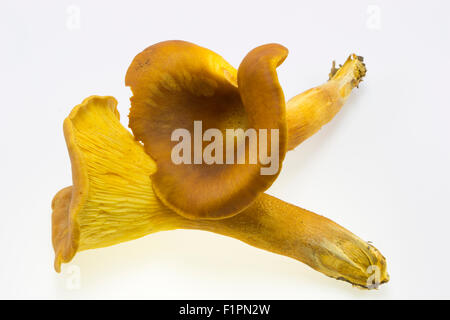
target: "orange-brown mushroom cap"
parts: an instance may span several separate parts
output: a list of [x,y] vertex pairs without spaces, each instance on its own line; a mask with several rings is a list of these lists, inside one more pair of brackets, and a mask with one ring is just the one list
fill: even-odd
[[[286,48],[277,44],[270,44],[257,47],[246,56],[237,71],[219,55],[205,48],[183,41],[165,41],[149,47],[135,57],[127,72],[126,85],[131,87],[132,93],[129,125],[137,139],[143,142],[145,150],[157,163],[157,172],[152,176],[153,186],[156,193],[165,204],[181,215],[190,218],[218,219],[235,215],[247,207],[257,196],[271,185],[279,174],[286,150],[287,131],[285,116],[285,100],[275,69],[284,61],[288,52]],[[191,149],[191,163],[174,164],[171,157],[173,148],[178,142],[171,139],[174,129],[187,129],[194,137],[194,121],[201,121],[202,133],[209,129],[218,129],[223,134],[223,164],[216,162],[207,164],[194,152],[195,144]],[[225,140],[227,129],[243,129],[267,130],[267,145],[259,147],[257,163],[249,161],[249,138],[234,138],[234,164],[227,164],[225,157],[230,151]],[[277,171],[273,174],[261,174],[261,169],[267,167],[267,163],[260,161],[262,148],[266,148],[265,153],[272,156],[271,150],[276,150],[278,158]],[[237,164],[237,144],[245,144],[245,162]],[[271,129],[278,130],[278,140],[271,140]],[[202,151],[211,142],[199,141]]]

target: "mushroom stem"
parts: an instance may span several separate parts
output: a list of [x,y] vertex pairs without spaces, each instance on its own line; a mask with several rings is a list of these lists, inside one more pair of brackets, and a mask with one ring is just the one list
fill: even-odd
[[[121,221],[112,227],[112,222],[107,222],[101,226],[97,224],[87,224],[81,230],[78,251],[108,246],[117,243],[141,237],[153,233],[178,229],[193,229],[207,231],[235,238],[255,247],[295,259],[330,277],[349,282],[354,285],[371,289],[389,280],[386,267],[386,260],[377,249],[334,222],[322,216],[290,204],[263,193],[251,206],[236,216],[219,220],[193,220],[182,217],[161,204],[159,209],[153,208],[146,213],[136,214],[136,205],[130,200],[128,210],[125,205],[120,206],[120,219],[111,207],[108,212],[97,209],[98,213],[91,212],[100,221]],[[60,216],[68,214],[72,193],[72,186],[60,191],[53,200],[54,217],[57,211]],[[58,272],[60,261],[54,264]]]
[[255,247],[293,258],[330,277],[346,281],[358,286],[366,288],[373,288],[389,280],[386,267],[386,260],[377,249],[334,222],[322,216],[290,204],[263,193],[249,208],[237,215],[226,219],[218,220],[178,220],[179,228],[204,230],[235,238]]
[[292,98],[287,102],[286,109],[286,116],[288,128],[288,150],[291,150],[318,131],[334,117],[344,104],[353,88],[359,85],[366,73],[365,65],[362,58],[352,53],[341,68],[336,69],[334,60],[328,82],[308,90]]

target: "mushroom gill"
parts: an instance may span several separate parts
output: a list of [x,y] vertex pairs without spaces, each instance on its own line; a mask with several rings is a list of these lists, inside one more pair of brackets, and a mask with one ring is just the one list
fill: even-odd
[[[328,219],[265,194],[260,194],[250,206],[237,215],[220,220],[200,219],[193,220],[181,216],[163,204],[153,192],[151,179],[156,169],[155,163],[145,152],[143,147],[120,123],[115,98],[94,96],[84,100],[82,104],[75,107],[64,123],[64,131],[72,166],[73,186],[65,188],[56,194],[52,203],[53,244],[55,252],[55,268],[59,273],[61,264],[69,262],[78,251],[103,247],[138,238],[154,232],[184,228],[209,231],[235,238],[256,247],[296,259],[329,276],[366,288],[388,281],[389,277],[386,271],[386,261],[377,249]],[[378,277],[370,283],[375,269]]]
[[67,191],[63,190],[55,196],[52,206],[53,245],[55,250],[55,269],[59,270],[61,262],[69,262],[77,251],[102,247],[137,238],[148,233],[148,220],[156,214],[167,211],[153,194],[149,177],[157,168],[150,157],[143,151],[142,147],[120,123],[116,100],[112,97],[93,96],[84,100],[80,105],[76,106],[65,120],[63,125],[64,133],[72,166],[73,187],[71,192],[70,205],[61,200],[68,198]]

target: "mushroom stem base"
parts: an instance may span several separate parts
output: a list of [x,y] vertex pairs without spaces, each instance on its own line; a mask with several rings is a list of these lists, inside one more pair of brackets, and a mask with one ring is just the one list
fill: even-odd
[[334,63],[329,77],[329,81],[319,86],[310,89],[290,99],[286,105],[286,116],[288,128],[288,150],[291,150],[320,130],[323,126],[333,119],[342,107],[352,90],[359,85],[366,73],[366,69],[362,57],[351,55],[340,69],[336,69]]

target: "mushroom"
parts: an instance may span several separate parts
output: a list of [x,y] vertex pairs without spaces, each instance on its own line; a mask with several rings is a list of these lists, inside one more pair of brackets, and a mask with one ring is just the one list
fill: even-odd
[[[223,219],[192,219],[184,217],[162,203],[153,191],[153,178],[157,169],[156,163],[147,154],[143,147],[120,123],[116,100],[112,97],[93,96],[84,100],[82,104],[76,106],[65,120],[63,128],[72,166],[73,186],[62,189],[54,198],[52,204],[52,237],[55,254],[55,268],[59,273],[61,264],[71,261],[76,253],[83,250],[103,247],[138,238],[154,232],[184,228],[210,231],[238,239],[253,246],[296,259],[333,278],[344,280],[361,287],[370,288],[388,281],[385,259],[376,248],[362,240],[347,230],[326,218],[295,206],[263,193],[259,194],[251,204],[239,214]],[[370,282],[375,270],[377,276],[374,282]]]
[[[181,215],[193,219],[201,218],[219,219],[235,215],[250,205],[260,193],[266,190],[274,181],[278,175],[287,147],[287,131],[285,115],[285,100],[275,69],[287,57],[287,49],[280,45],[274,44],[265,45],[254,49],[245,57],[237,71],[220,56],[205,48],[183,41],[167,41],[151,46],[135,57],[126,74],[126,85],[130,86],[133,93],[129,125],[137,139],[143,142],[146,152],[156,161],[158,169],[152,178],[154,191],[166,205]],[[274,141],[269,134],[265,151],[267,155],[271,151],[276,152],[277,170],[271,174],[261,174],[262,164],[260,160],[253,163],[246,161],[239,165],[225,165],[221,162],[202,163],[194,158],[204,155],[202,150],[192,150],[193,162],[180,165],[171,160],[173,147],[171,140],[173,131],[181,128],[194,133],[194,121],[201,121],[204,132],[219,131],[220,135],[226,136],[226,130],[264,129],[272,132],[274,128],[278,134],[278,141]],[[230,154],[234,155],[239,147],[243,147],[247,156],[252,152],[250,143],[246,143],[247,139],[238,137],[231,147],[228,140],[218,152],[226,155]],[[192,192],[192,185],[196,185],[196,192]]]
[[[318,130],[336,114],[354,86],[358,85],[365,73],[365,67],[360,58],[352,54],[340,71],[334,68],[327,83],[293,98],[285,106],[285,99],[275,69],[287,58],[288,50],[279,44],[269,44],[258,47],[249,52],[236,70],[220,56],[212,51],[185,41],[165,41],[149,47],[135,57],[127,71],[125,83],[132,91],[129,125],[135,137],[144,144],[145,151],[156,161],[158,169],[152,177],[154,191],[162,202],[182,216],[193,219],[220,219],[236,215],[247,207],[274,182],[279,173],[286,151],[293,148]],[[182,164],[171,160],[174,148],[173,133],[181,128],[195,134],[197,120],[201,123],[205,133],[215,130],[223,135],[230,130],[241,130],[247,132],[248,128],[278,132],[278,138],[270,136],[266,146],[261,145],[262,137],[258,137],[259,148],[252,149],[251,137],[242,136],[228,149],[228,143],[222,147],[223,154],[236,154],[236,150],[245,150],[246,161],[238,165],[225,165],[221,162],[205,163],[198,161]],[[251,163],[249,153],[258,154],[258,159],[266,159],[269,152],[277,161],[276,170],[271,174],[261,174],[266,161]],[[201,158],[202,150],[191,150],[187,158]],[[198,145],[204,147],[205,141],[199,140]],[[195,184],[196,192],[191,191]]]

